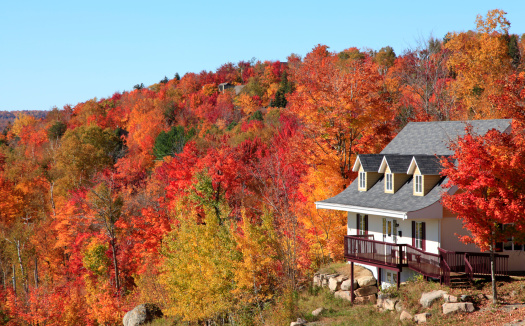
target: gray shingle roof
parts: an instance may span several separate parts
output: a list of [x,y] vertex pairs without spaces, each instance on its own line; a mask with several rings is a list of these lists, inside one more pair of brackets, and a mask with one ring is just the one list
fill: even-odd
[[415,211],[426,207],[440,200],[443,189],[439,186],[447,182],[444,177],[426,196],[413,196],[413,177],[409,178],[405,184],[394,194],[386,194],[384,191],[384,179],[382,176],[372,188],[367,191],[358,191],[357,186],[358,183],[354,181],[349,187],[339,194],[321,202],[328,203],[373,208],[405,212]]
[[383,150],[380,154],[403,154],[450,155],[454,153],[446,147],[450,142],[465,134],[466,123],[471,124],[476,134],[484,134],[489,130],[494,128],[500,131],[505,131],[511,124],[511,119],[501,119],[498,120],[451,121],[437,122],[410,122],[404,128]]
[[[452,155],[453,153],[447,146],[450,142],[465,134],[466,122],[455,121],[447,122],[411,122],[385,147],[381,154],[400,154],[410,156],[416,156],[417,163],[423,166],[422,174],[435,174],[426,172],[437,171],[438,167],[428,156],[440,155]],[[346,189],[338,195],[320,202],[322,203],[344,205],[383,209],[404,212],[415,211],[427,207],[440,200],[443,190],[441,186],[447,182],[444,177],[426,196],[413,196],[413,180],[411,176],[406,183],[394,194],[385,194],[384,189],[384,178],[382,178],[366,192],[357,190],[358,183],[357,179]],[[472,126],[475,133],[484,134],[489,130],[494,128],[500,131],[505,131],[511,126],[511,119],[502,120],[488,120],[468,121]],[[391,163],[387,155],[387,161],[392,170],[392,165],[401,167],[404,163],[404,158],[399,160],[393,159]],[[408,166],[402,173],[406,173]]]
[[384,155],[385,158],[390,169],[392,173],[406,173],[413,157],[413,155]]
[[414,155],[415,160],[418,167],[422,175],[437,175],[441,173],[442,167],[439,160],[443,157],[450,157],[447,155],[442,156],[428,155]]
[[381,162],[384,156],[385,155],[379,154],[360,154],[358,156],[364,171],[367,172],[378,172]]

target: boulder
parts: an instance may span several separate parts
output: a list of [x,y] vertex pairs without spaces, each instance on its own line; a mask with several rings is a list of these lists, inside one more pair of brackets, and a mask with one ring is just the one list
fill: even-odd
[[354,294],[359,297],[365,296],[369,296],[369,295],[378,293],[378,288],[375,286],[364,286],[366,287],[361,287],[354,291]]
[[356,304],[366,304],[370,303],[372,304],[376,304],[377,300],[375,293],[370,295],[366,296],[355,297],[354,302]]
[[472,297],[469,295],[461,295],[459,299],[461,299],[458,301],[464,302],[468,302],[472,301]]
[[447,315],[449,314],[463,312],[473,312],[475,309],[473,304],[469,302],[462,302],[458,303],[446,303],[442,305],[443,310],[443,314]]
[[321,278],[318,274],[314,275],[313,282],[313,286],[317,286],[320,287],[321,285]]
[[368,275],[358,278],[357,280],[359,287],[362,287],[376,285],[377,281],[373,275]]
[[401,321],[408,320],[412,320],[413,318],[413,316],[409,313],[407,311],[403,310],[401,313],[400,318]]
[[[340,289],[345,291],[349,291],[351,289],[351,285],[352,283],[350,279],[346,279],[348,280],[343,281],[340,286]],[[354,280],[354,290],[355,290],[359,287],[357,281],[358,280]]]
[[351,301],[351,292],[349,291],[344,291],[340,290],[335,292],[334,295],[336,297],[350,301]]
[[301,318],[298,318],[296,322],[291,322],[290,326],[303,326],[307,324],[307,321]]
[[428,293],[423,293],[420,299],[420,303],[423,307],[427,308],[431,306],[435,301],[443,297],[443,295],[447,293],[446,292],[441,290],[436,290],[438,291],[426,292]]
[[323,309],[325,308],[321,307],[317,309],[312,312],[312,315],[314,316],[318,316],[325,310]]
[[144,325],[151,322],[155,319],[163,317],[163,314],[160,308],[153,304],[147,303],[139,305],[132,310],[126,313],[123,319],[124,326],[135,326]]
[[422,323],[426,323],[428,318],[432,315],[429,313],[422,313],[420,314],[416,314],[414,317],[414,321],[419,324]]
[[399,302],[395,303],[395,310],[399,312],[403,311],[404,309],[404,307],[401,301],[397,301]]
[[334,292],[340,289],[340,286],[342,282],[339,277],[334,277],[329,279],[328,287],[330,290],[330,291]]
[[447,294],[444,294],[443,297],[445,303],[456,303],[458,302],[458,298],[455,296]]
[[391,296],[380,293],[378,296],[376,306],[382,309],[389,310],[395,310],[396,304],[400,301],[396,298],[392,298]]

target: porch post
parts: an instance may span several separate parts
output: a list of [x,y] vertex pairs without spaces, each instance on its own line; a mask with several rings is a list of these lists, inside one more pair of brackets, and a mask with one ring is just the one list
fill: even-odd
[[400,276],[402,269],[399,271],[398,270],[397,277],[397,290],[399,290],[400,286]]
[[350,289],[351,293],[351,302],[353,303],[355,298],[354,291],[354,263],[352,260],[351,265],[351,285]]
[[378,289],[381,289],[382,279],[382,268],[378,268]]

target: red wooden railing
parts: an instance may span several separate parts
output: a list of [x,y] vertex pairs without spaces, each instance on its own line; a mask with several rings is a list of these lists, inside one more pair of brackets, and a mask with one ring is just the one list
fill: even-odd
[[403,264],[404,250],[405,245],[396,244],[379,241],[365,239],[364,237],[350,236],[345,236],[344,251],[345,258],[360,262],[367,263],[373,265],[394,267],[397,268],[401,268]]
[[450,285],[451,281],[450,277],[451,269],[446,260],[445,261],[441,255],[440,258],[440,264],[441,272],[440,283],[445,283],[446,285]]
[[440,269],[440,259],[439,255],[426,252],[422,250],[416,248],[410,245],[406,245],[406,256],[407,266],[413,270],[418,272],[428,277],[436,278],[440,278],[441,274]]
[[[465,273],[471,281],[474,276],[478,276],[485,277],[490,275],[490,254],[486,253],[460,252],[450,251],[438,248],[439,254],[435,254],[429,253],[406,244],[395,244],[386,242],[371,240],[372,235],[359,235],[355,236],[345,236],[344,247],[344,252],[345,258],[356,262],[360,262],[379,267],[392,267],[400,270],[405,266],[428,277],[438,278],[447,285],[450,285],[451,276],[451,272],[460,273]],[[495,275],[502,276],[508,275],[508,255],[495,254]]]

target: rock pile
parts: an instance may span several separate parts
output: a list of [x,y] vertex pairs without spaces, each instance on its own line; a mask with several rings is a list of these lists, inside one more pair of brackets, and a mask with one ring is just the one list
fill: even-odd
[[[353,286],[355,298],[354,303],[361,304],[371,303],[375,304],[377,300],[378,287],[377,286],[377,281],[370,270],[364,268],[357,273],[356,273]],[[351,301],[351,289],[352,285],[349,277],[345,275],[334,273],[336,274],[326,274],[318,273],[314,275],[313,282],[313,286],[324,287],[328,287],[331,292],[337,297]]]

